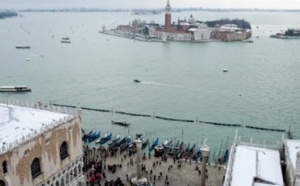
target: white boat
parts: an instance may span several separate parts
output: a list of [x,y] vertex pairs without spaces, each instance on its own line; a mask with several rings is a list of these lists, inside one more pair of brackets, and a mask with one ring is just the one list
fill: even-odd
[[31,58],[26,58],[26,61],[31,61]]
[[28,92],[32,90],[26,86],[22,85],[23,86],[0,86],[0,92]]
[[223,69],[223,72],[228,72],[228,69]]

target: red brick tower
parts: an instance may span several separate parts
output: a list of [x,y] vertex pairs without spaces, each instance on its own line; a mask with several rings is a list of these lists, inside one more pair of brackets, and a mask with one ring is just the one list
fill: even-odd
[[167,2],[167,4],[165,10],[165,30],[166,32],[170,32],[171,30],[171,8],[169,0]]

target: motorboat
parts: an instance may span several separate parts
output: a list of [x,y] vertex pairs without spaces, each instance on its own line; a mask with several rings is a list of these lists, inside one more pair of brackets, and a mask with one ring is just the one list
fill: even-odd
[[71,41],[67,40],[62,40],[61,43],[71,43]]
[[223,72],[228,72],[228,69],[223,69]]
[[16,49],[30,49],[32,47],[28,46],[16,46]]
[[141,83],[141,81],[137,79],[133,80],[135,83]]
[[0,92],[28,92],[32,90],[26,86],[22,85],[23,86],[0,86]]

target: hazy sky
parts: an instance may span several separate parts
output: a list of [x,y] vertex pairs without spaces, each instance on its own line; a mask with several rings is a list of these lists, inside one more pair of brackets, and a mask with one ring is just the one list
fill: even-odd
[[[0,9],[12,9],[35,8],[76,8],[80,7],[95,8],[161,8],[166,6],[166,0],[0,0]],[[192,7],[215,8],[249,8],[272,9],[300,9],[300,0],[170,0],[171,7],[181,8]]]

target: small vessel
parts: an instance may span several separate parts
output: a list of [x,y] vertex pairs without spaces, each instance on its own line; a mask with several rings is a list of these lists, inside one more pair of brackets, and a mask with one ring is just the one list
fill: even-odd
[[254,41],[252,40],[246,40],[241,42],[248,43],[254,43]]
[[95,140],[101,136],[101,131],[96,132],[98,131],[96,131],[89,136],[88,137],[87,141],[90,142],[94,141]]
[[0,86],[0,92],[28,92],[32,90],[26,86],[22,85],[20,86]]
[[137,79],[133,80],[135,83],[141,83],[141,81]]
[[30,49],[32,47],[28,46],[16,46],[16,49]]
[[98,143],[103,144],[110,140],[112,137],[112,132],[108,133],[106,133],[106,135],[99,140],[95,142]]
[[31,61],[31,58],[26,58],[26,61]]
[[71,43],[71,41],[66,40],[62,40],[61,43]]
[[67,37],[63,38],[61,39],[63,40],[71,40]]
[[131,124],[129,123],[123,122],[119,122],[111,120],[113,121],[111,121],[113,125],[114,124],[115,124],[127,127]]
[[224,69],[221,71],[225,72],[228,72],[228,69]]
[[157,137],[156,139],[151,146],[152,147],[148,147],[150,148],[148,149],[150,153],[158,144],[159,140]]

